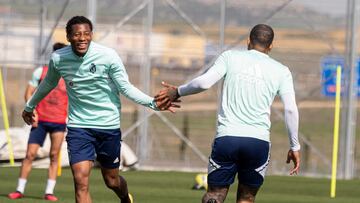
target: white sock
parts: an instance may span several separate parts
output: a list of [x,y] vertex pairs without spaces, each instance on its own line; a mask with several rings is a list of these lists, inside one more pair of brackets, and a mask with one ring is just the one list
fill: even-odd
[[18,185],[16,191],[18,191],[22,193],[24,193],[25,188],[27,181],[27,179],[19,178],[18,181]]
[[47,182],[46,191],[45,189],[45,194],[53,194],[54,189],[56,182],[56,180],[54,180],[48,179]]

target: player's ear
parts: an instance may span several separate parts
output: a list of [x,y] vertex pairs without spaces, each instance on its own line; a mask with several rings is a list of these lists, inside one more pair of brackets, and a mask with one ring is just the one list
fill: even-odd
[[271,51],[273,47],[273,43],[272,42],[268,48],[268,52],[270,52]]
[[66,38],[69,43],[71,43],[71,36],[70,35],[72,34],[66,34]]
[[248,50],[252,49],[250,38],[248,36],[247,41],[247,46]]

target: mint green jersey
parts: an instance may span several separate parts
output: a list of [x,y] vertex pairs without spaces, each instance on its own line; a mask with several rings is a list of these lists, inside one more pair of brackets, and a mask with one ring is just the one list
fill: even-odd
[[38,87],[41,77],[43,69],[43,67],[39,67],[35,69],[32,75],[31,81],[30,79],[28,83],[28,84],[35,88]]
[[120,127],[120,114],[121,104],[119,94],[120,93],[136,103],[149,107],[156,110],[157,108],[153,98],[140,91],[129,82],[127,73],[123,64],[117,53],[112,49],[105,47],[93,42],[92,41],[84,57],[77,56],[72,50],[71,45],[56,51],[52,55],[49,64],[49,69],[47,74],[30,100],[26,103],[25,111],[31,112],[43,97],[45,97],[57,84],[61,76],[65,80],[69,102],[68,126],[73,127],[88,128],[111,129],[115,129]]
[[216,71],[222,76],[224,76],[224,82],[222,94],[222,100],[219,108],[217,132],[217,137],[226,136],[226,135],[235,136],[254,137],[262,140],[269,141],[270,128],[271,124],[270,119],[270,111],[271,105],[276,95],[281,95],[289,93],[294,93],[293,81],[291,73],[288,68],[270,57],[266,54],[253,50],[243,51],[231,50],[223,53],[217,60],[211,69]]

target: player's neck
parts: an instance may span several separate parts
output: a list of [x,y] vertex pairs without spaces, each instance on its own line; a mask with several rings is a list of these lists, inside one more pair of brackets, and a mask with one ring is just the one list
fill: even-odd
[[253,45],[249,44],[248,46],[248,50],[255,50],[261,52],[265,54],[268,54],[269,53],[271,49],[262,47],[261,46]]
[[268,54],[270,50],[269,49],[261,48],[254,48],[252,49],[260,52],[261,52],[265,54]]

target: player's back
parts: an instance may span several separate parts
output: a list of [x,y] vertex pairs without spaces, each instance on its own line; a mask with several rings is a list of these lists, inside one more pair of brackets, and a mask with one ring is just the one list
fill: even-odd
[[237,136],[254,136],[264,140],[269,140],[268,136],[270,127],[270,107],[275,97],[282,87],[282,83],[286,77],[290,74],[288,68],[270,57],[266,54],[255,50],[242,51],[232,50],[223,53],[226,64],[226,73],[225,75],[222,99],[218,121],[218,136],[233,134]]

